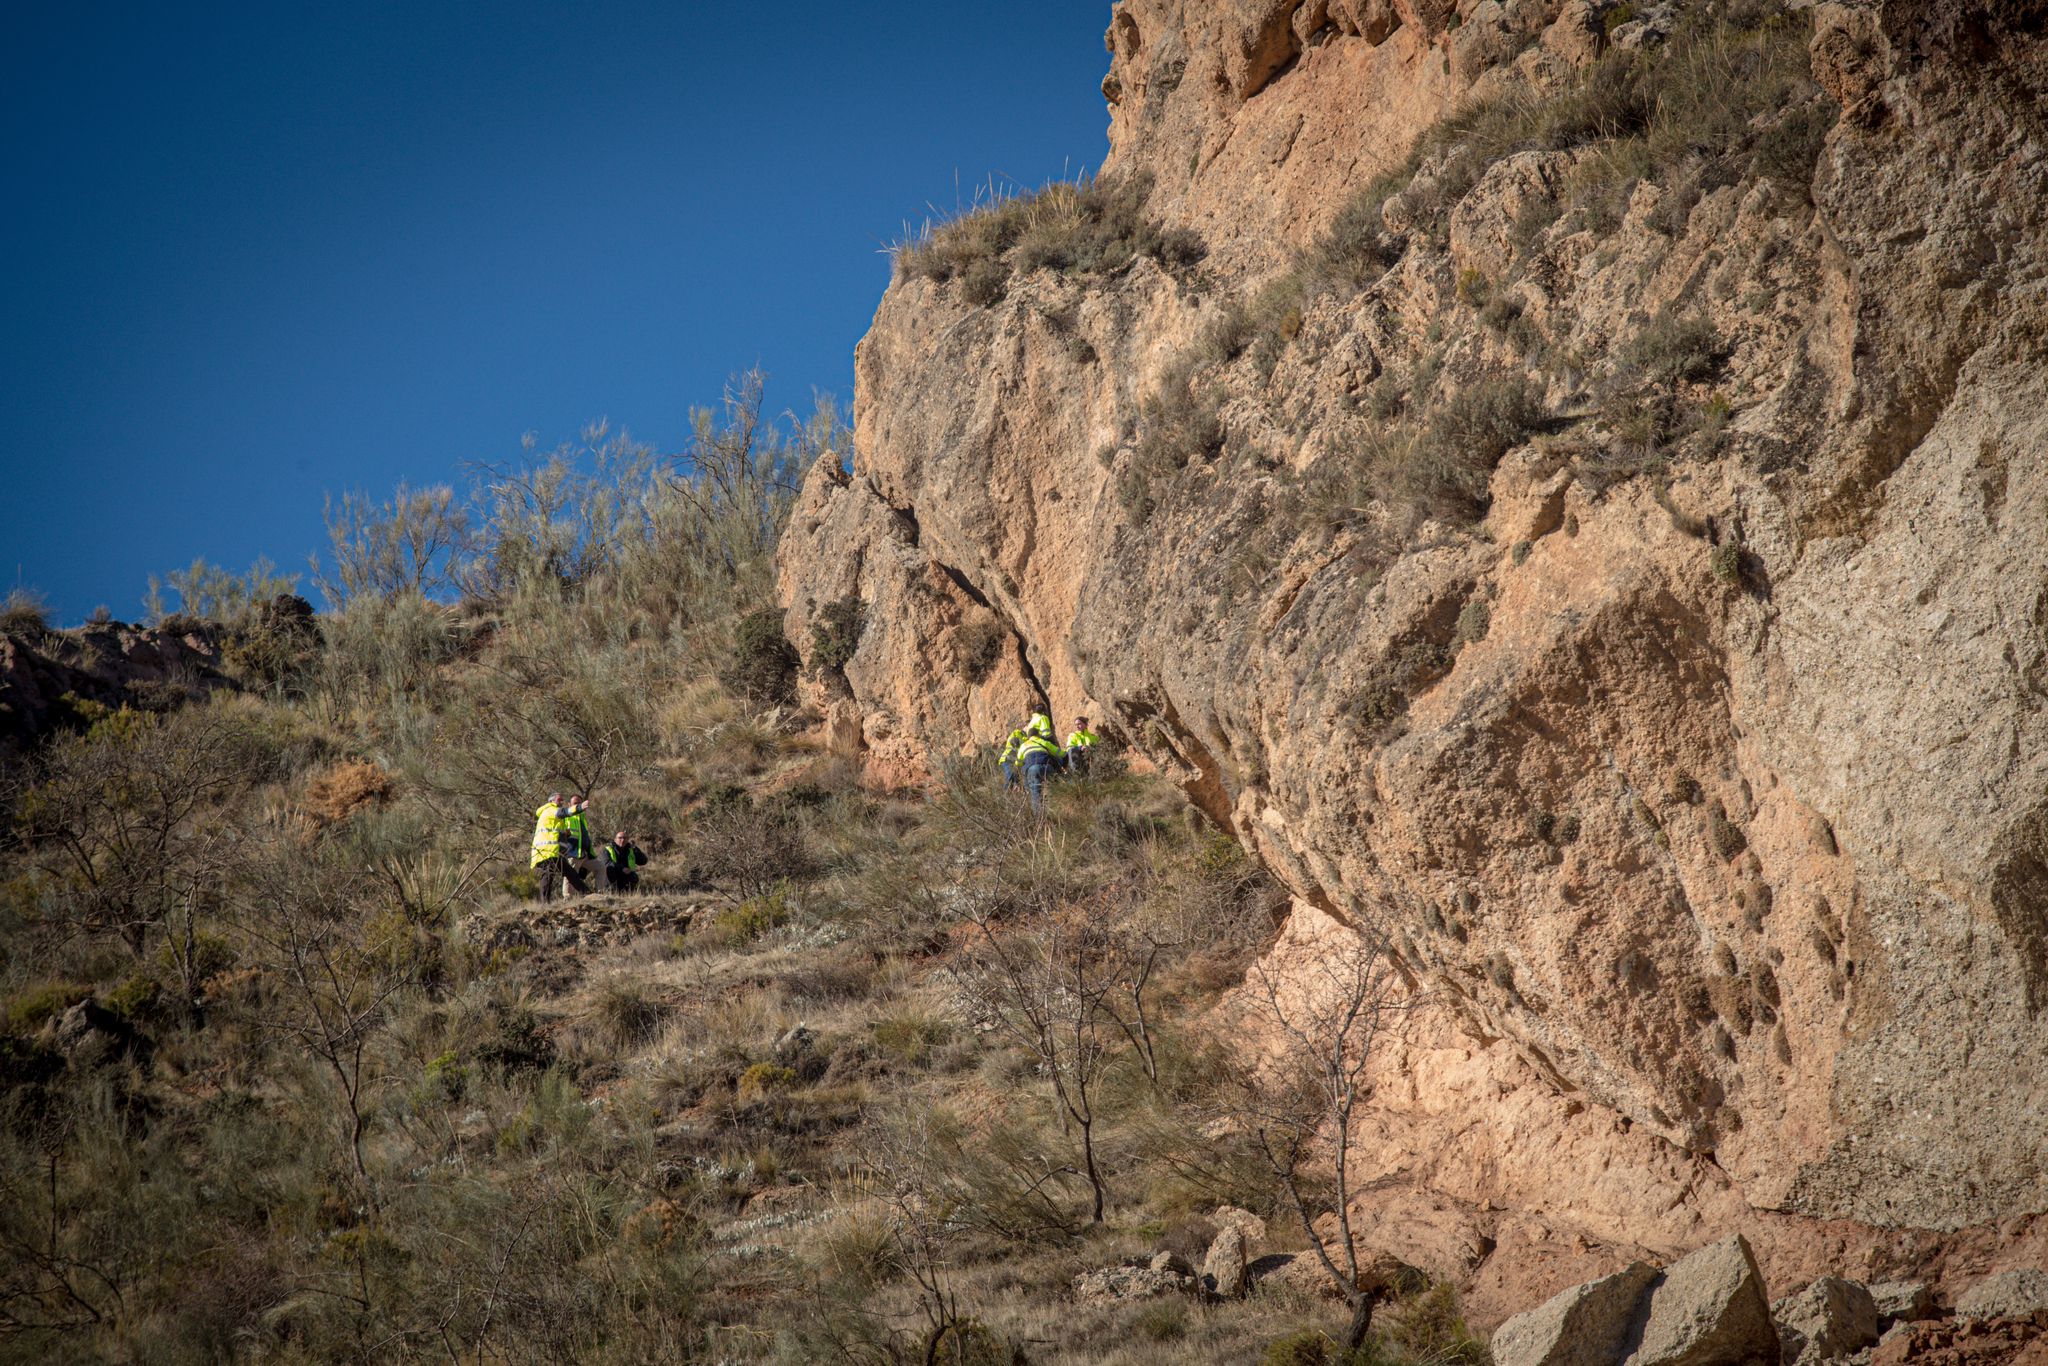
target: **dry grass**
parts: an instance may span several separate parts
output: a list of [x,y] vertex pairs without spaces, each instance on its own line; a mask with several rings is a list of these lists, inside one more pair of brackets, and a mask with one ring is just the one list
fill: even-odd
[[370,760],[351,760],[318,774],[308,783],[304,810],[311,828],[316,832],[344,822],[359,812],[387,804],[393,796],[395,785],[391,775]]

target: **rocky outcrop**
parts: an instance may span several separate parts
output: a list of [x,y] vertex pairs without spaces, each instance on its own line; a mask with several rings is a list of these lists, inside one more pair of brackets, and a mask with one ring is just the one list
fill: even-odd
[[1748,1366],[1779,1361],[1779,1342],[1755,1260],[1746,1242],[1739,1236],[1697,1251],[1661,1273],[1639,1263],[1618,1274],[1562,1293],[1540,1307],[1504,1323],[1493,1337],[1492,1350],[1498,1366],[1563,1366],[1567,1363],[1622,1363],[1626,1366]]
[[[1316,4],[1126,0],[1110,23],[1111,176],[1149,176],[1148,214],[1207,243],[1198,268],[1138,252],[1105,273],[1007,264],[993,303],[912,271],[889,290],[857,355],[856,459],[812,472],[784,543],[781,584],[795,641],[824,604],[858,594],[868,627],[825,705],[834,742],[891,783],[930,774],[931,758],[992,741],[1041,696],[1061,720],[1084,711],[1183,788],[1296,894],[1276,971],[1363,927],[1382,932],[1427,1003],[1388,1054],[1354,1151],[1370,1217],[1355,1221],[1460,1282],[1483,1322],[1640,1258],[1662,1261],[1744,1229],[1770,1278],[1970,1276],[2042,1229],[2010,1220],[2048,1207],[2048,1032],[2048,372],[2048,56],[2035,10],[1977,5],[1653,6],[1625,25],[1584,0]],[[1648,145],[1556,134],[1480,155],[1446,134],[1404,168],[1411,140],[1452,110],[1587,99],[1584,72],[1624,49],[1648,53],[1735,9],[1723,82],[1795,41],[1779,92],[1716,156],[1675,169],[1634,161],[1597,203],[1583,190]],[[1333,225],[1350,245],[1344,285],[1288,263],[1328,260]],[[1383,201],[1357,192],[1397,169]]]
[[1130,1259],[1120,1265],[1083,1273],[1075,1278],[1071,1289],[1075,1300],[1082,1303],[1101,1303],[1145,1299],[1193,1292],[1199,1288],[1198,1281],[1182,1260],[1170,1253],[1162,1252],[1149,1259]]
[[2048,1314],[2048,1270],[2019,1268],[1984,1277],[1958,1297],[1955,1306],[1956,1317],[1965,1321],[2012,1318],[2027,1318],[2037,1314]]
[[235,684],[223,673],[221,630],[213,624],[180,620],[158,628],[131,626],[118,622],[96,622],[73,630],[22,632],[0,635],[0,755],[26,746],[54,728],[87,723],[96,709],[129,705],[157,711]]

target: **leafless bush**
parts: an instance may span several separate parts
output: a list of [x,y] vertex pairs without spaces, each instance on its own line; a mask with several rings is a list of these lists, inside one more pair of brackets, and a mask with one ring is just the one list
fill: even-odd
[[[1210,1103],[1211,1118],[1245,1137],[1270,1172],[1284,1205],[1295,1215],[1322,1270],[1354,1311],[1345,1350],[1363,1345],[1380,1292],[1362,1273],[1352,1224],[1349,1158],[1352,1120],[1368,1097],[1367,1075],[1376,1045],[1392,1018],[1412,1002],[1374,927],[1369,926],[1339,949],[1318,952],[1298,977],[1282,978],[1263,962],[1254,965],[1246,982],[1248,1026],[1270,1036],[1278,1046],[1269,1052],[1243,1053],[1225,1065],[1221,1088]],[[1334,1249],[1315,1231],[1315,1220],[1326,1211],[1334,1215],[1338,1232]]]

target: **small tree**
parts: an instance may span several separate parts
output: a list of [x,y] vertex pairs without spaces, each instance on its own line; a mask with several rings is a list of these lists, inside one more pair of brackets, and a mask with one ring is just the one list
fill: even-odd
[[1103,1221],[1108,1188],[1098,1155],[1101,1084],[1108,1070],[1133,1053],[1149,1075],[1157,1075],[1153,1041],[1145,1005],[1145,991],[1161,950],[1125,932],[1107,894],[1086,902],[1051,905],[1011,926],[998,925],[991,906],[980,905],[968,913],[979,935],[962,979],[967,1008],[983,1028],[999,1031],[1032,1053],[1050,1083],[1064,1123],[1079,1133],[1083,1169],[1092,1191],[1091,1223]]
[[49,890],[44,923],[67,934],[114,935],[140,958],[155,931],[182,910],[187,941],[195,937],[194,908],[211,904],[224,871],[237,861],[231,824],[234,806],[252,785],[271,775],[275,759],[251,732],[209,707],[163,716],[125,710],[108,715],[86,734],[57,741],[16,805],[31,864]]
[[[1352,1120],[1368,1095],[1366,1076],[1376,1042],[1394,1014],[1413,1004],[1376,927],[1368,926],[1336,951],[1320,954],[1301,977],[1280,978],[1263,961],[1253,964],[1246,983],[1248,1026],[1271,1030],[1274,1048],[1227,1063],[1212,1116],[1245,1137],[1300,1223],[1323,1270],[1353,1311],[1344,1350],[1354,1351],[1364,1344],[1382,1288],[1361,1273],[1352,1223],[1349,1147]],[[1326,1209],[1334,1214],[1338,1232],[1334,1251],[1315,1230],[1315,1219]]]
[[387,1027],[392,1000],[411,979],[411,955],[383,952],[378,925],[364,912],[373,894],[372,875],[352,857],[294,858],[281,850],[270,850],[254,864],[256,878],[233,915],[249,946],[249,958],[269,986],[257,1011],[257,1024],[298,1046],[335,1084],[342,1100],[339,1127],[365,1200],[374,1209],[380,1204],[363,1148],[372,1116],[371,1092],[380,1080],[372,1050]]
[[338,505],[330,498],[323,511],[335,564],[332,578],[322,573],[316,556],[313,566],[316,584],[334,607],[344,607],[357,597],[373,597],[389,601],[409,593],[433,598],[454,588],[472,544],[469,509],[457,502],[452,488],[444,485],[415,491],[402,482],[390,500],[378,506],[362,493],[345,493]]

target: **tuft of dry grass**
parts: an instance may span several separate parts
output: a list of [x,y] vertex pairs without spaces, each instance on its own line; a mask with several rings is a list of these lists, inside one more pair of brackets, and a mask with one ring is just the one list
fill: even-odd
[[356,759],[344,762],[315,776],[308,785],[304,809],[311,828],[316,832],[345,822],[361,811],[385,805],[392,799],[395,787],[392,776],[372,761]]

